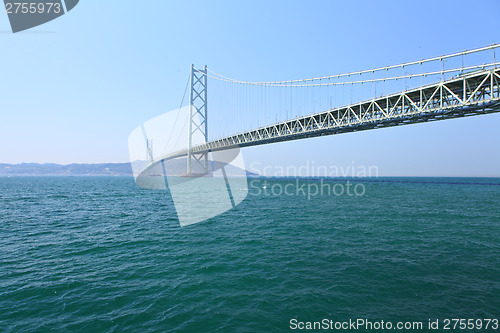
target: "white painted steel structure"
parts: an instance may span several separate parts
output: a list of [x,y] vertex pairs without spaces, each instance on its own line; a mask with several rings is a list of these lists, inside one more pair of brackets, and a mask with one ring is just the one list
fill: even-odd
[[[297,118],[278,123],[196,145],[192,145],[189,139],[189,147],[160,157],[150,163],[142,172],[145,173],[160,162],[175,158],[188,156],[188,175],[191,169],[191,157],[207,171],[207,155],[211,152],[299,139],[417,123],[491,113],[500,112],[500,69],[494,55],[493,63],[464,67],[452,70],[444,70],[439,73],[455,72],[459,73],[453,78],[417,88]],[[190,137],[194,131],[200,130],[207,139],[207,77],[212,77],[206,67],[202,71],[192,68],[192,78]],[[220,80],[229,82],[273,86],[299,86],[308,81],[335,78],[396,68],[433,61],[441,61],[448,58],[488,50],[495,51],[500,45],[496,44],[488,47],[409,63],[370,70],[312,79],[268,82],[247,82],[230,79],[212,72]],[[193,113],[198,113],[201,123],[193,123]],[[402,76],[375,80],[392,80],[407,77]],[[333,85],[358,83],[355,81],[341,83],[326,83]],[[436,73],[421,73],[413,76],[422,76]],[[467,69],[477,69],[473,72],[463,73]],[[198,98],[202,102],[198,106],[196,102]],[[324,85],[324,83],[310,85]]]
[[492,69],[478,72],[438,83],[399,93],[298,118],[212,141],[193,147],[191,151],[200,153],[228,149],[234,147],[244,147],[291,140],[392,126],[469,116],[496,112],[500,112],[500,69]]

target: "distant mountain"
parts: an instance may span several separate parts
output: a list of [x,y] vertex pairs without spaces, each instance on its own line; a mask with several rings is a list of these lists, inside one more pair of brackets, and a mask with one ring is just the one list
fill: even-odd
[[[65,165],[50,163],[41,164],[35,163],[7,164],[0,163],[0,176],[67,176],[132,176],[133,174],[131,163],[111,163],[89,164],[71,164]],[[169,176],[182,175],[186,172],[186,158],[173,161],[166,162],[164,166],[167,173]],[[227,176],[240,176],[245,174],[249,176],[257,176],[257,174],[246,171],[230,165],[226,167]],[[154,169],[153,173],[163,174],[162,165],[158,164],[156,172]],[[214,162],[213,167],[218,170],[222,167],[222,163],[218,162]]]
[[65,175],[69,176],[74,175],[95,175],[132,176],[132,169],[130,163],[112,163],[90,164],[73,164],[63,165],[51,163],[42,164],[34,163],[8,164],[4,164],[0,163],[0,175],[50,175]]

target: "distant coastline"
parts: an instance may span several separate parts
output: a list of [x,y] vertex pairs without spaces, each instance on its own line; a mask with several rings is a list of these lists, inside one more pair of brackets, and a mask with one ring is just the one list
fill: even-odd
[[50,163],[43,163],[45,164],[35,163],[7,164],[0,163],[0,176],[133,176],[132,168],[130,163],[110,163],[88,164],[80,164],[76,163],[65,165]]
[[[11,176],[126,176],[133,177],[132,165],[128,163],[99,163],[95,164],[75,163],[65,165],[53,163],[24,163],[16,164],[0,163],[0,177]],[[395,183],[425,183],[474,184],[470,180],[477,179],[482,179],[478,184],[483,185],[500,185],[497,181],[500,180],[500,177],[494,176],[464,176],[460,177],[454,176],[390,176],[368,177],[329,177],[307,176],[300,177],[288,176],[268,176],[256,174],[247,170],[246,175],[251,178],[255,177],[265,179],[294,179],[298,178],[312,181],[322,179],[335,180],[339,181],[354,180],[358,182],[363,182],[382,183],[386,182]],[[171,170],[171,175],[182,175],[184,172],[185,161],[180,161]],[[470,179],[464,182],[457,182],[458,179]],[[443,179],[455,179],[455,181],[443,181]],[[491,183],[486,180],[496,180]],[[241,175],[241,168],[240,170],[237,174]]]
[[[133,177],[133,171],[131,163],[104,163],[92,164],[74,163],[65,165],[53,163],[28,163],[12,164],[0,163],[0,177],[11,176],[128,176]],[[186,159],[180,159],[171,162],[166,166],[168,175],[175,176],[180,176],[185,173]],[[229,165],[226,169],[228,175],[237,175],[258,176],[257,174],[237,168]],[[221,166],[215,165],[217,170]]]

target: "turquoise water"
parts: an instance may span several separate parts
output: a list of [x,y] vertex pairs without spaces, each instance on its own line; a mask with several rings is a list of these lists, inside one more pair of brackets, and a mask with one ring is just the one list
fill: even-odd
[[[366,193],[362,196],[290,196],[257,195],[254,188],[245,201],[234,209],[200,224],[180,228],[167,191],[138,190],[131,177],[19,177],[0,179],[0,332],[289,332],[292,318],[301,321],[319,321],[326,318],[338,321],[360,318],[389,321],[423,321],[451,318],[500,318],[500,179],[402,178],[362,182]],[[269,183],[285,185],[292,180],[274,179]]]

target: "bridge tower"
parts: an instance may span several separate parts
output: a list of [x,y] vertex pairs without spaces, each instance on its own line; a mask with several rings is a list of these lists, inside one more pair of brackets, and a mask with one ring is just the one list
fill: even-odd
[[192,153],[193,136],[201,134],[206,142],[208,142],[207,105],[207,66],[205,66],[203,70],[197,69],[192,64],[191,73],[190,108],[189,115],[188,151],[187,158],[187,176],[203,175],[208,173],[208,152],[202,153]]

